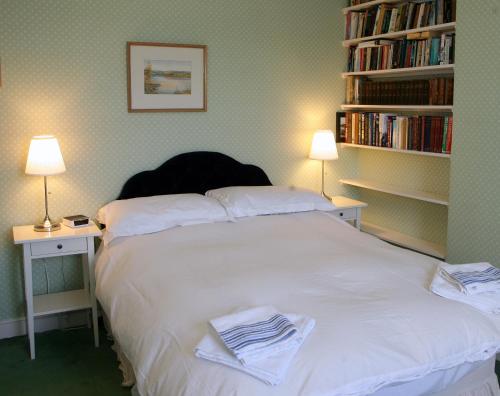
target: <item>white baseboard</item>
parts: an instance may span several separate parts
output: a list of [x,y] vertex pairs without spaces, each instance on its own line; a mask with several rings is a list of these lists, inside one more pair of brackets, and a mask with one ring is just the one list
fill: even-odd
[[[89,324],[89,311],[78,311],[76,312],[71,312],[40,317],[34,319],[35,323],[35,332],[42,332],[57,329],[61,329]],[[20,318],[14,319],[0,321],[0,339],[9,338],[26,334],[26,323],[25,318]]]

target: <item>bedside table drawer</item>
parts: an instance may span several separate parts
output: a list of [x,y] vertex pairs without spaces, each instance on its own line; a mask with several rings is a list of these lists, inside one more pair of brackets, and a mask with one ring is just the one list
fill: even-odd
[[31,252],[32,256],[58,255],[64,254],[81,253],[85,253],[87,250],[87,238],[74,238],[70,239],[55,241],[39,242],[31,243]]
[[332,213],[340,219],[348,220],[352,220],[356,218],[356,209],[354,208],[348,208],[344,209],[338,209]]

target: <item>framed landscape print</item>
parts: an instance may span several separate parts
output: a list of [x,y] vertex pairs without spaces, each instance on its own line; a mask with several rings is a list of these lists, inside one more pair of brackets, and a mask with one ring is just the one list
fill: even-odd
[[127,42],[128,81],[128,112],[160,112],[207,111],[207,45],[193,45],[139,42]]

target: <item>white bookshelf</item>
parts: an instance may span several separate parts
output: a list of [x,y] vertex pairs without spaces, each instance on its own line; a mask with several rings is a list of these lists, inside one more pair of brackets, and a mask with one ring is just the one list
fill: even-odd
[[403,68],[379,70],[375,70],[352,72],[343,72],[341,77],[346,78],[350,76],[356,76],[360,77],[364,76],[374,80],[377,79],[396,78],[405,77],[413,77],[411,78],[430,76],[435,77],[439,76],[440,77],[453,76],[454,72],[454,64],[448,64],[444,65],[438,65],[418,67]]
[[[340,183],[360,189],[374,191],[398,197],[426,202],[441,206],[445,211],[449,205],[449,199],[446,193],[435,191],[422,191],[415,187],[380,182],[365,176],[362,171],[356,178],[340,179]],[[404,80],[427,79],[439,77],[454,77],[455,64],[446,64],[418,67],[378,70],[372,70],[341,73],[342,78],[360,77],[370,80]],[[408,235],[403,232],[367,222],[362,222],[363,230],[391,243],[442,259],[446,257],[446,247],[439,243],[422,238],[418,238]],[[399,115],[437,115],[448,116],[453,114],[453,105],[415,105],[377,104],[345,104],[341,106],[342,111],[359,112],[370,112],[391,113]],[[456,22],[440,24],[358,38],[348,39],[341,42],[344,47],[351,47],[367,41],[386,39],[398,39],[405,38],[412,33],[433,32],[438,34],[456,31]],[[396,153],[404,155],[420,156],[422,161],[429,161],[433,158],[440,158],[444,161],[435,161],[435,166],[449,166],[450,154],[397,149],[350,143],[342,143],[341,148],[349,150],[359,150],[361,156],[368,156],[370,152],[389,153]],[[342,9],[344,15],[354,11],[363,11],[384,4],[396,4],[405,3],[412,0],[374,0],[356,6],[346,7]],[[403,157],[393,157],[399,161],[396,166],[407,166]],[[389,198],[381,195],[380,198]]]
[[381,4],[394,4],[403,2],[405,0],[373,0],[375,1],[371,1],[358,5],[354,6],[346,7],[342,9],[343,13],[346,14],[351,11],[357,11],[373,7],[373,6]]
[[434,31],[445,32],[454,31],[456,26],[456,22],[451,22],[447,23],[428,26],[412,29],[394,32],[392,32],[376,35],[346,40],[341,43],[345,47],[353,46],[362,42],[367,41],[382,39],[386,39],[401,38],[413,33],[418,33],[430,31]]
[[397,149],[393,148],[364,145],[348,143],[341,143],[341,148],[351,148],[373,150],[391,152],[404,154],[431,157],[445,158],[449,159],[451,155],[450,154],[429,152],[411,150]]
[[367,222],[362,222],[361,226],[361,230],[393,244],[400,246],[435,257],[442,259],[446,258],[446,247],[440,244],[430,241],[413,237],[395,230],[390,229]]
[[374,104],[370,105],[364,104],[344,104],[340,106],[342,110],[370,110],[387,111],[404,112],[433,113],[437,112],[442,113],[448,113],[453,111],[453,105],[382,105]]
[[448,206],[449,202],[447,197],[439,193],[433,192],[421,191],[376,181],[363,179],[340,179],[339,182],[343,184],[365,189],[381,192],[402,197],[414,199],[431,203]]

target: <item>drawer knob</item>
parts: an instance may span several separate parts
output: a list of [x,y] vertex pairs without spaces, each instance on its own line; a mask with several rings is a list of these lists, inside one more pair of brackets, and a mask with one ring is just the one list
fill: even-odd
[[341,212],[338,214],[342,217],[344,213],[342,212]]
[[62,249],[63,245],[62,244],[58,244],[57,247],[58,249]]

